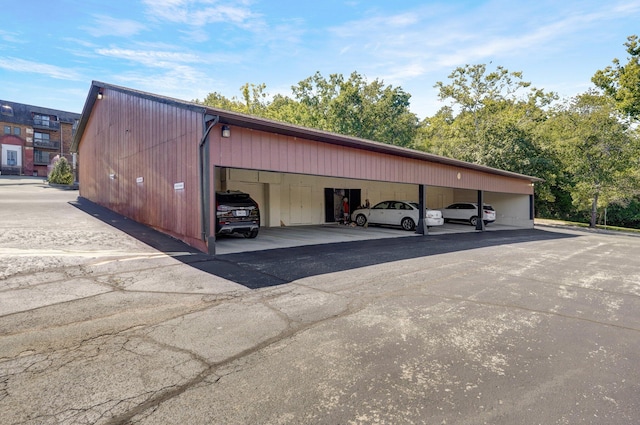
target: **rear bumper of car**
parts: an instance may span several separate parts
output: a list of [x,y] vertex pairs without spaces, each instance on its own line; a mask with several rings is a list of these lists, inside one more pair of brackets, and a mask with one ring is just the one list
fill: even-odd
[[484,222],[487,223],[491,223],[495,222],[495,216],[493,213],[492,215],[484,214],[483,219]]
[[217,234],[247,233],[254,231],[259,231],[259,224],[255,223],[226,223],[224,224],[219,224],[217,227]]
[[427,218],[425,219],[427,226],[431,227],[434,226],[440,226],[444,224],[444,218]]

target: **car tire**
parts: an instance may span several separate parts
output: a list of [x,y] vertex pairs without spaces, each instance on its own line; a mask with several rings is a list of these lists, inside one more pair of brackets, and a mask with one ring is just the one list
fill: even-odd
[[256,229],[255,229],[243,234],[245,238],[256,238],[258,234],[258,230]]
[[401,226],[404,230],[409,231],[411,231],[415,229],[415,224],[413,220],[410,218],[406,217],[404,218],[403,218],[401,222]]
[[359,226],[364,226],[367,222],[367,218],[362,214],[360,214],[356,216],[356,224]]
[[472,226],[477,226],[478,221],[478,217],[474,216],[472,217],[471,217],[469,221]]

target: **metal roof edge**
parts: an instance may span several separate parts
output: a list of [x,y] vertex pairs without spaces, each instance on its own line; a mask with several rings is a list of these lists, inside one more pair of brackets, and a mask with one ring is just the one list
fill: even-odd
[[96,81],[92,81],[90,88],[85,101],[81,115],[80,121],[73,139],[71,147],[71,151],[76,153],[78,152],[79,144],[87,124],[90,115],[96,100],[97,100],[97,94],[100,87]]
[[167,97],[111,84],[106,83],[94,80],[91,84],[83,109],[78,127],[74,137],[71,149],[74,152],[78,152],[78,148],[90,116],[97,100],[99,91],[106,89],[122,93],[129,94],[146,99],[175,106],[186,109],[194,110],[201,113],[206,113],[206,107],[193,103]]
[[63,117],[67,119],[75,119],[79,118],[80,114],[79,113],[47,107],[29,104],[8,100],[0,99],[0,105],[5,105],[6,104],[13,107],[20,107],[23,109],[28,109],[29,112],[37,112],[51,115],[55,115],[59,117]]

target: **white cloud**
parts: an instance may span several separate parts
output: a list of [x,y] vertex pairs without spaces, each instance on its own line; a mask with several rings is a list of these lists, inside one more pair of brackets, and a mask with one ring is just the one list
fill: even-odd
[[[204,54],[196,53],[172,51],[170,46],[147,44],[149,48],[137,49],[109,48],[96,49],[95,53],[101,56],[117,59],[122,59],[141,64],[145,66],[154,68],[173,69],[186,64],[197,65],[204,65],[216,63],[222,63],[237,62],[241,60],[241,56],[232,54],[218,54],[208,53]],[[153,47],[165,47],[165,50],[153,50]]]
[[406,79],[411,78],[418,77],[425,74],[426,70],[422,64],[414,63],[409,63],[399,67],[390,67],[391,72],[381,78],[385,81],[402,81]]
[[202,28],[191,28],[184,30],[179,31],[184,35],[181,39],[188,41],[199,43],[204,43],[210,39],[210,34]]
[[69,80],[75,81],[83,79],[74,69],[64,68],[53,65],[25,60],[13,57],[0,57],[0,68],[13,72],[39,74],[47,76],[54,79]]
[[94,37],[112,36],[121,37],[130,37],[138,34],[142,31],[146,29],[145,25],[137,21],[126,19],[118,19],[105,15],[94,15],[94,24],[91,26],[82,26],[81,28]]
[[624,3],[616,5],[613,9],[615,11],[619,13],[624,15],[633,14],[637,14],[640,10],[640,2],[627,2],[629,3]]
[[523,25],[520,30],[514,32],[511,28],[507,28],[495,34],[481,32],[472,37],[468,38],[466,42],[452,45],[450,51],[445,51],[437,56],[437,63],[443,67],[458,66],[464,64],[481,62],[490,58],[513,57],[521,55],[532,55],[532,52],[542,52],[558,48],[563,43],[573,43],[579,35],[599,22],[616,18],[617,14],[606,8],[587,13],[575,13],[550,19],[544,24],[527,28]]
[[[237,46],[249,43],[256,45],[276,44],[299,42],[302,25],[300,19],[292,18],[286,20],[280,19],[278,24],[270,25],[262,14],[252,11],[250,7],[251,1],[245,0],[226,1],[212,0],[142,0],[149,20],[161,25],[167,23],[179,25],[177,31],[184,35],[180,38],[186,42],[202,43],[215,38],[218,43]],[[220,37],[220,33],[224,33],[224,37]]]
[[190,66],[176,66],[164,72],[156,73],[126,72],[112,77],[121,84],[136,88],[145,91],[188,101],[198,98],[203,98],[216,87],[216,81],[212,79],[209,75]]
[[142,0],[147,7],[147,11],[150,16],[160,20],[200,27],[212,23],[231,23],[243,26],[247,21],[257,18],[242,1],[238,2],[234,5],[229,5],[230,2],[223,2],[208,0]]
[[90,42],[85,39],[68,37],[66,37],[61,40],[85,48],[93,48],[97,45],[91,42]]
[[21,37],[19,33],[0,30],[0,39],[6,42],[11,43],[26,43],[26,40],[25,40]]
[[[448,6],[431,4],[395,14],[370,15],[363,19],[346,22],[328,29],[333,38],[334,50],[346,63],[365,64],[368,69],[382,70],[394,79],[410,79],[435,71],[489,60],[526,55],[530,56],[559,48],[559,44],[568,45],[578,43],[585,32],[597,27],[599,22],[614,20],[640,11],[640,3],[636,0],[634,7],[625,2],[618,5],[600,4],[590,10],[569,4],[551,8],[552,3],[513,9],[504,1],[489,2],[467,9],[453,5],[442,15],[439,9]],[[449,16],[445,20],[440,16]]]
[[112,48],[96,49],[96,52],[100,55],[118,59],[123,59],[140,63],[146,66],[164,68],[173,66],[177,63],[199,63],[203,61],[197,55],[190,53],[186,53],[162,51],[154,51]]

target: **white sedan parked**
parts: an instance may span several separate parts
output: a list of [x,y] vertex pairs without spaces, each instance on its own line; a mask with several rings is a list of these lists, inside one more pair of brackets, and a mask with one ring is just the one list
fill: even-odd
[[[363,208],[357,209],[352,213],[351,218],[357,225],[362,226],[368,223],[372,224],[399,226],[408,231],[414,230],[419,219],[419,204],[407,201],[383,201],[370,208]],[[425,215],[425,222],[428,227],[444,225],[444,221],[441,211],[427,209]]]

